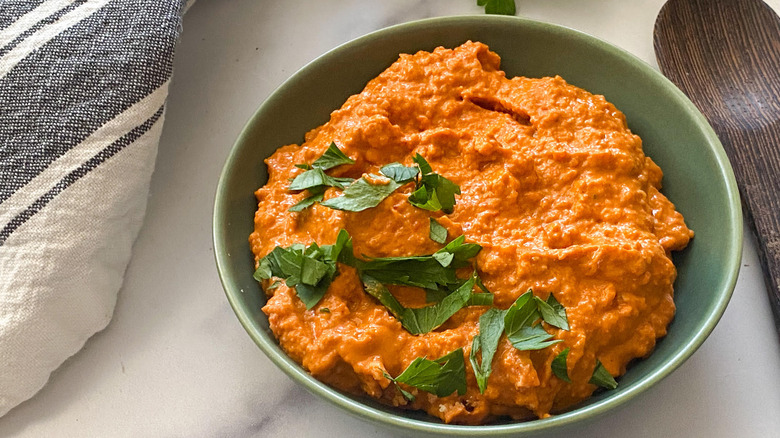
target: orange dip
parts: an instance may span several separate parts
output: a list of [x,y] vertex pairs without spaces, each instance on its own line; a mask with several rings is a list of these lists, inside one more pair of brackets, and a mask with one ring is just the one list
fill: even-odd
[[[543,300],[552,292],[566,309],[570,331],[544,325],[547,331],[564,341],[538,351],[518,351],[502,336],[485,393],[480,395],[470,364],[466,358],[467,394],[441,397],[406,386],[417,398],[409,403],[381,372],[397,376],[417,357],[435,359],[462,347],[467,358],[485,306],[463,307],[441,327],[427,334],[410,335],[383,305],[365,293],[354,268],[339,264],[339,273],[318,305],[308,311],[292,289],[283,285],[269,291],[264,311],[282,348],[315,377],[343,391],[367,394],[388,404],[424,410],[448,423],[481,424],[505,415],[517,419],[549,416],[589,397],[597,387],[588,383],[598,358],[613,376],[623,374],[628,361],[648,355],[674,316],[673,283],[677,274],[669,253],[684,248],[693,234],[669,200],[659,192],[663,171],[643,153],[641,140],[628,129],[624,115],[602,97],[568,84],[561,77],[507,79],[500,69],[500,58],[482,43],[468,42],[459,47],[401,56],[397,61],[331,115],[330,121],[306,134],[304,145],[285,145],[268,158],[269,182],[257,191],[258,209],[249,243],[258,261],[275,247],[301,243],[333,244],[340,229],[346,229],[353,238],[355,254],[377,257],[429,254],[443,247],[429,238],[429,217],[434,216],[450,233],[484,247],[475,259],[478,273],[495,297],[494,306],[504,309],[529,288]],[[411,166],[415,152],[424,156],[435,171],[462,187],[452,214],[416,209],[406,200],[415,184],[404,185],[376,207],[359,212],[342,212],[316,204],[296,214],[287,210],[307,195],[288,191],[289,180],[303,171],[293,165],[315,161],[333,141],[356,163],[327,171],[332,176],[357,178],[395,161]],[[405,307],[425,306],[425,291],[410,287],[388,286]],[[568,346],[568,384],[551,373],[551,360]],[[341,191],[330,188],[324,198],[336,197]]]

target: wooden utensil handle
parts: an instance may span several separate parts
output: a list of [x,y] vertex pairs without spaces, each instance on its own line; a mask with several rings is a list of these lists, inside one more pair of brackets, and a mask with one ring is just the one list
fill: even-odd
[[[760,258],[764,272],[775,321],[780,335],[780,138],[779,131],[774,125],[780,121],[776,121],[767,125],[765,129],[742,130],[734,132],[737,128],[728,126],[713,126],[721,139],[732,163],[743,199],[747,222],[756,236]],[[747,136],[751,147],[736,148],[732,145],[744,144]]]

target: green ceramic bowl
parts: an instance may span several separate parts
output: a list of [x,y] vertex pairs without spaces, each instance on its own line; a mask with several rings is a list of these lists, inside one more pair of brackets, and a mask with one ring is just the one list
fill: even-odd
[[[217,189],[213,226],[215,255],[219,273],[230,304],[250,336],[277,366],[311,392],[357,416],[398,430],[402,435],[481,436],[529,435],[560,430],[595,418],[628,401],[672,372],[702,344],[725,310],[736,282],[741,256],[742,223],[740,201],[732,169],[714,132],[693,104],[670,82],[641,60],[624,51],[588,35],[560,26],[512,17],[488,16],[464,16],[429,19],[390,27],[351,41],[323,55],[293,75],[261,105],[238,138],[225,164]],[[570,411],[542,420],[475,426],[446,425],[424,413],[402,411],[376,403],[370,399],[346,395],[319,382],[284,354],[270,331],[266,317],[260,310],[266,298],[253,278],[253,258],[248,245],[256,203],[253,192],[267,181],[264,159],[282,145],[302,142],[305,132],[326,122],[331,112],[404,53],[458,45],[469,39],[484,42],[502,57],[502,67],[509,76],[539,77],[559,74],[570,83],[604,96],[626,114],[630,128],[643,139],[645,151],[664,171],[664,192],[676,205],[697,235],[688,248],[674,257],[679,273],[676,284],[677,314],[667,333],[647,359],[636,361],[620,379],[618,389],[599,393]]]

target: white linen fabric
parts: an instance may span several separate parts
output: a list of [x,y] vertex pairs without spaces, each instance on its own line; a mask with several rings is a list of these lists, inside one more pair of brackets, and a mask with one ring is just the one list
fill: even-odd
[[186,1],[175,0],[0,0],[0,416],[36,393],[46,383],[51,372],[83,346],[87,339],[109,323],[134,241],[141,226],[164,115],[164,106],[172,70],[173,54]]

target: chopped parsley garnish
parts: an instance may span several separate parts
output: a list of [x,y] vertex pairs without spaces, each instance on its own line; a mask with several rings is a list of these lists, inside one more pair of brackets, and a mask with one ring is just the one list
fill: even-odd
[[[464,306],[490,306],[493,304],[494,296],[492,293],[472,293],[469,299]],[[479,278],[477,276],[477,281]]]
[[570,348],[567,347],[557,355],[553,360],[551,364],[551,369],[554,374],[560,379],[568,383],[571,383],[571,379],[568,375],[567,363],[567,359]]
[[569,330],[569,326],[565,309],[555,298],[552,293],[548,297],[547,302],[537,297],[534,297],[537,303],[538,309],[542,317],[546,323],[564,330]]
[[403,184],[388,178],[376,175],[369,175],[374,180],[384,180],[380,185],[369,181],[365,176],[355,181],[347,187],[341,195],[327,200],[320,205],[339,210],[356,212],[375,207],[391,194]]
[[396,162],[383,166],[379,172],[399,183],[404,183],[412,181],[416,178],[420,171],[418,167],[408,167]]
[[[395,383],[402,383],[433,394],[439,397],[446,397],[457,391],[458,395],[465,395],[467,388],[464,353],[461,347],[438,359],[432,360],[418,357],[400,374],[394,378],[385,372],[384,376]],[[414,401],[414,396],[408,392],[398,387],[403,395],[410,401]]]
[[320,205],[339,210],[356,212],[375,207],[396,190],[403,185],[414,180],[419,172],[418,168],[404,166],[399,163],[391,163],[379,169],[382,175],[370,175],[370,180],[365,177],[359,179],[347,186],[342,195],[329,199]]
[[417,164],[420,170],[421,176],[417,181],[414,192],[411,193],[408,199],[411,204],[419,208],[427,210],[436,211],[441,210],[448,214],[452,212],[455,204],[455,194],[461,194],[460,187],[448,179],[440,175],[433,172],[430,165],[423,156],[418,153],[413,157],[413,161]]
[[314,204],[323,200],[326,187],[322,186],[318,187],[309,188],[309,195],[288,209],[288,211],[294,212],[298,212],[303,210]]
[[354,180],[351,178],[338,178],[327,175],[324,171],[343,164],[352,164],[356,162],[348,157],[332,142],[326,152],[311,164],[296,164],[295,166],[306,171],[296,176],[292,181],[288,189],[294,191],[309,190],[309,195],[291,207],[288,211],[298,212],[318,202],[321,202],[324,197],[325,190],[329,187],[335,187],[343,190],[346,184],[351,184]]
[[[410,203],[420,208],[435,211],[440,210],[451,214],[455,204],[454,194],[461,194],[459,186],[441,175],[434,173],[429,163],[418,153],[412,158],[417,166],[405,166],[396,162],[385,165],[380,170],[381,175],[368,174],[359,179],[331,177],[324,172],[336,166],[356,163],[342,152],[333,141],[324,154],[311,164],[294,164],[305,171],[292,179],[289,190],[294,191],[309,190],[309,195],[291,207],[288,211],[299,212],[317,203],[333,209],[356,212],[375,207],[400,187],[409,182],[415,181],[415,189],[408,199]],[[323,201],[325,192],[328,187],[334,187],[343,190],[342,195]]]
[[455,274],[456,269],[470,265],[467,260],[477,255],[482,246],[471,243],[465,243],[465,236],[459,236],[443,248],[433,254],[417,256],[377,258],[370,258],[366,260],[355,259],[350,262],[344,262],[358,269],[361,273],[369,275],[381,283],[419,287],[426,289],[436,290],[442,287],[446,289],[460,283]]
[[275,277],[283,279],[288,287],[295,287],[297,294],[308,310],[314,307],[320,300],[337,274],[336,262],[339,258],[341,252],[350,241],[349,236],[345,230],[340,230],[335,244],[318,246],[315,242],[308,246],[300,244],[294,244],[287,248],[275,247],[270,253],[260,260],[259,265],[254,274],[254,278],[259,281]]
[[442,244],[446,243],[447,235],[448,237],[447,229],[436,221],[432,216],[429,220],[430,224],[429,237],[435,242]]
[[603,365],[600,360],[596,360],[596,365],[591,378],[590,377],[589,383],[594,384],[603,388],[610,389],[614,389],[619,385],[612,376],[606,369]]
[[[568,323],[564,309],[551,294],[546,302],[535,297],[530,289],[522,295],[506,310],[491,308],[479,318],[479,334],[473,338],[470,359],[479,386],[480,392],[484,392],[487,385],[487,381],[492,369],[491,362],[502,333],[506,335],[509,342],[518,350],[538,350],[563,341],[550,339],[554,337],[545,330],[539,322],[540,318],[549,324],[558,323],[568,328]],[[560,353],[552,363],[553,371],[558,375],[555,368],[561,366],[560,362],[563,361],[563,370],[566,371],[566,356],[568,352],[568,347],[562,359]],[[554,316],[546,309],[543,313],[540,309],[544,306],[555,308]],[[476,354],[481,351],[482,360],[478,363]]]
[[514,0],[477,0],[477,6],[484,6],[485,10],[485,13],[489,14],[508,15],[516,15],[516,6]]
[[[367,293],[375,298],[382,304],[400,321],[402,325],[409,333],[416,335],[430,332],[440,326],[459,310],[468,304],[473,296],[481,296],[489,294],[473,294],[472,291],[476,283],[476,278],[475,274],[446,296],[439,302],[433,305],[420,308],[407,308],[400,304],[381,282],[366,273],[361,273],[361,278]],[[490,301],[492,304],[492,294]]]
[[348,178],[335,178],[325,174],[323,170],[319,168],[313,168],[298,175],[292,180],[288,189],[292,191],[297,191],[323,187],[334,187],[342,189],[344,188],[344,184],[348,184],[352,182],[352,179]]
[[[487,382],[488,378],[492,372],[492,361],[498,345],[499,340],[504,330],[504,312],[496,308],[491,308],[480,316],[479,321],[479,334],[473,338],[471,351],[469,356],[470,362],[474,371],[480,392],[483,394],[487,386]],[[478,361],[477,354],[481,351],[481,361]]]
[[345,164],[354,164],[355,162],[341,151],[333,141],[326,151],[316,160],[311,165],[311,167],[326,170]]
[[[334,244],[319,246],[315,242],[307,246],[298,243],[285,248],[277,247],[261,259],[253,277],[259,281],[277,278],[268,290],[278,287],[282,278],[288,287],[295,287],[297,294],[307,309],[311,309],[321,300],[334,278],[338,275],[337,261],[356,268],[366,292],[383,304],[410,334],[417,335],[427,333],[439,327],[465,306],[492,306],[494,297],[481,281],[475,270],[467,280],[457,278],[456,270],[470,265],[469,260],[477,255],[481,249],[481,245],[465,242],[465,236],[461,235],[433,254],[414,256],[359,259],[355,257],[350,235],[342,228]],[[538,350],[560,342],[544,329],[541,321],[567,331],[569,326],[565,309],[551,293],[546,300],[538,299],[529,288],[506,311],[492,307],[479,317],[479,332],[473,339],[469,359],[475,374],[480,392],[485,392],[492,369],[492,363],[502,334],[506,334],[508,341],[519,350]],[[434,361],[418,357],[398,378],[386,377],[396,383],[403,383],[443,397],[457,390],[459,394],[465,393],[465,367],[462,348]],[[425,289],[427,300],[435,304],[419,308],[406,308],[387,289],[386,284],[413,286]],[[617,383],[598,360],[590,382],[612,390]],[[551,362],[552,373],[569,383],[566,361],[570,348],[565,348]],[[394,177],[401,178],[414,177],[411,172],[392,166],[397,170],[387,171]],[[411,394],[398,387],[405,397],[412,400]],[[330,313],[329,308],[321,308],[320,313]],[[431,218],[432,234],[435,221]],[[475,287],[482,291],[474,293]]]
[[473,276],[454,291],[439,302],[433,305],[420,308],[406,308],[401,318],[402,325],[412,334],[418,334],[427,333],[440,326],[459,310],[464,307],[472,295],[472,291],[475,284],[474,276]]
[[513,346],[519,350],[537,350],[545,348],[556,343],[561,342],[561,340],[550,340],[554,336],[545,331],[537,321],[540,317],[540,313],[538,309],[538,300],[536,300],[530,288],[527,292],[520,296],[510,308],[506,310],[505,319],[505,331],[510,342]]

